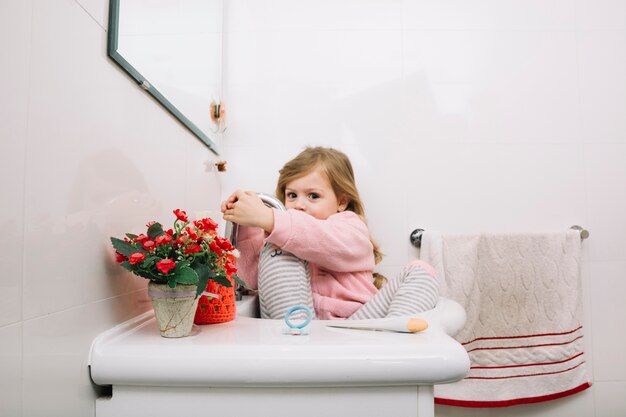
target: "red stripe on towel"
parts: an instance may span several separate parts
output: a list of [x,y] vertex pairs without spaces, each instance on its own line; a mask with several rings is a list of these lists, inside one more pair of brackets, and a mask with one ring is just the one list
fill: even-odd
[[525,404],[537,403],[561,398],[578,393],[590,387],[591,383],[585,383],[572,389],[557,393],[541,396],[498,401],[472,401],[448,399],[436,397],[435,400],[435,404],[461,407],[478,408],[494,408],[511,406]]
[[563,363],[574,359],[582,355],[585,352],[581,352],[573,356],[563,360],[559,361],[540,363],[517,364],[515,365],[493,366],[471,366],[470,369],[501,369],[510,368],[525,367],[534,366],[553,365]]
[[523,377],[540,376],[558,374],[570,371],[576,368],[585,363],[585,361],[583,361],[578,364],[572,367],[559,371],[539,373],[529,374],[513,375],[509,376],[489,377],[467,377],[463,379],[474,379],[487,380],[506,379],[510,379]]
[[494,350],[509,349],[532,348],[537,347],[556,346],[569,344],[574,342],[577,340],[582,338],[584,336],[580,336],[569,341],[558,343],[552,343],[532,345],[525,345],[505,347],[484,347],[467,350],[468,354],[470,352],[481,350]]
[[565,332],[559,333],[554,333],[536,334],[528,335],[510,336],[488,337],[480,337],[460,344],[464,345],[470,344],[477,341],[486,340],[495,340],[510,339],[531,338],[536,337],[553,336],[557,336],[571,334],[583,328],[580,326],[573,330]]

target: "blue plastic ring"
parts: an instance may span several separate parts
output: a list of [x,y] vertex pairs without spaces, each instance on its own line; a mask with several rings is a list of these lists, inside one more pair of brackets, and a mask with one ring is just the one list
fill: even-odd
[[[285,315],[284,320],[288,327],[292,329],[301,329],[307,326],[311,321],[313,317],[313,313],[310,308],[300,305],[296,305],[288,310]],[[291,323],[289,319],[290,315],[298,311],[302,311],[306,312],[307,316],[303,322],[299,324],[295,324]]]

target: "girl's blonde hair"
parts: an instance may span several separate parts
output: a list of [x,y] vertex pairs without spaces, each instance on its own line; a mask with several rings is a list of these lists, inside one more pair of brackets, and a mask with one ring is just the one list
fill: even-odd
[[[285,190],[288,183],[306,175],[315,169],[319,169],[328,179],[334,192],[338,199],[345,198],[348,202],[346,210],[352,211],[366,221],[364,208],[356,185],[353,168],[349,159],[344,153],[332,148],[316,147],[307,147],[293,159],[287,162],[279,172],[279,177],[276,189],[276,197],[285,204]],[[370,240],[373,246],[373,252],[376,265],[381,261],[383,256],[377,244],[370,236]],[[386,282],[386,278],[380,274],[374,272],[374,284],[378,289]]]

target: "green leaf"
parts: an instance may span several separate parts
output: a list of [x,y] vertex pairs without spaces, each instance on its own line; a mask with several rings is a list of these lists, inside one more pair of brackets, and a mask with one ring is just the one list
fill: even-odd
[[212,271],[210,269],[207,265],[198,263],[193,267],[198,277],[198,287],[196,297],[200,296],[206,289],[209,278]]
[[228,288],[232,286],[232,283],[225,277],[227,276],[220,275],[216,275],[210,279],[221,285]]
[[161,283],[168,279],[167,278],[155,274],[148,270],[140,269],[132,269],[131,271],[135,274],[144,278],[159,282]]
[[247,288],[247,284],[243,281],[235,274],[234,274],[231,276],[236,283],[240,286]]
[[193,268],[197,275],[199,279],[203,280],[207,280],[211,271],[207,265],[198,263],[198,264],[194,265]]
[[176,282],[182,284],[198,284],[198,275],[193,269],[189,268],[180,268],[174,275]]
[[162,259],[156,256],[149,256],[151,257],[147,257],[142,263],[141,267],[146,269],[150,267],[153,264]]
[[130,271],[132,271],[132,266],[131,266],[129,261],[127,260],[120,263],[120,265],[126,269]]
[[111,240],[113,246],[116,251],[125,256],[129,257],[132,253],[137,252],[145,252],[129,243],[117,238],[112,237]]
[[128,233],[124,234],[130,239],[133,240],[139,236],[134,234]]
[[157,222],[155,222],[148,228],[147,233],[149,237],[153,240],[157,237],[165,234],[164,232],[161,224]]
[[176,262],[176,266],[174,270],[174,273],[182,268],[185,268],[190,267],[190,262],[186,260],[181,260]]

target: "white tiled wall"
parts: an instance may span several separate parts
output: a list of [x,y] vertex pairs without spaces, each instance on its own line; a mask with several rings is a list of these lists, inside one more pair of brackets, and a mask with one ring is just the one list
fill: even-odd
[[0,417],[63,416],[93,416],[96,392],[90,381],[86,361],[92,339],[101,332],[151,307],[145,297],[144,280],[124,272],[114,261],[108,238],[138,231],[150,220],[172,222],[174,208],[185,209],[191,214],[199,210],[218,210],[220,199],[220,174],[211,169],[217,157],[155,102],[106,56],[107,0],[0,0],[0,181],[2,192],[0,208],[0,375]]
[[438,416],[626,416],[626,404],[621,393],[626,386],[626,363],[618,351],[626,341],[622,330],[626,307],[622,300],[626,271],[626,36],[626,3],[622,1],[571,0],[529,1],[453,0],[433,1],[411,0],[229,0],[226,4],[225,85],[230,124],[222,146],[231,168],[224,179],[223,194],[237,188],[273,192],[278,169],[306,145],[332,145],[347,152],[353,161],[372,232],[386,253],[381,272],[396,273],[416,252],[407,241],[410,231],[418,227],[451,232],[504,231],[558,231],[578,223],[589,229],[592,235],[583,245],[584,322],[594,385],[582,394],[548,403],[493,410],[471,410],[437,406]]
[[89,345],[95,334],[148,308],[141,280],[121,272],[110,259],[108,237],[128,231],[153,218],[167,222],[171,208],[217,209],[221,196],[236,187],[272,192],[279,167],[307,144],[334,146],[346,151],[353,160],[373,233],[387,255],[380,270],[391,275],[416,253],[407,241],[410,230],[420,227],[452,232],[558,230],[580,223],[592,232],[584,247],[585,326],[595,385],[588,391],[557,401],[502,410],[468,410],[437,406],[441,416],[625,416],[626,364],[618,349],[626,340],[620,326],[626,307],[619,296],[625,292],[626,249],[626,2],[610,0],[493,1],[343,0],[226,0],[225,77],[228,129],[221,147],[230,169],[222,175],[210,169],[215,157],[142,91],[106,57],[107,0],[0,0],[0,41],[3,59],[0,69],[0,182],[2,186],[0,253],[0,416],[92,415],[95,395],[85,366]]

